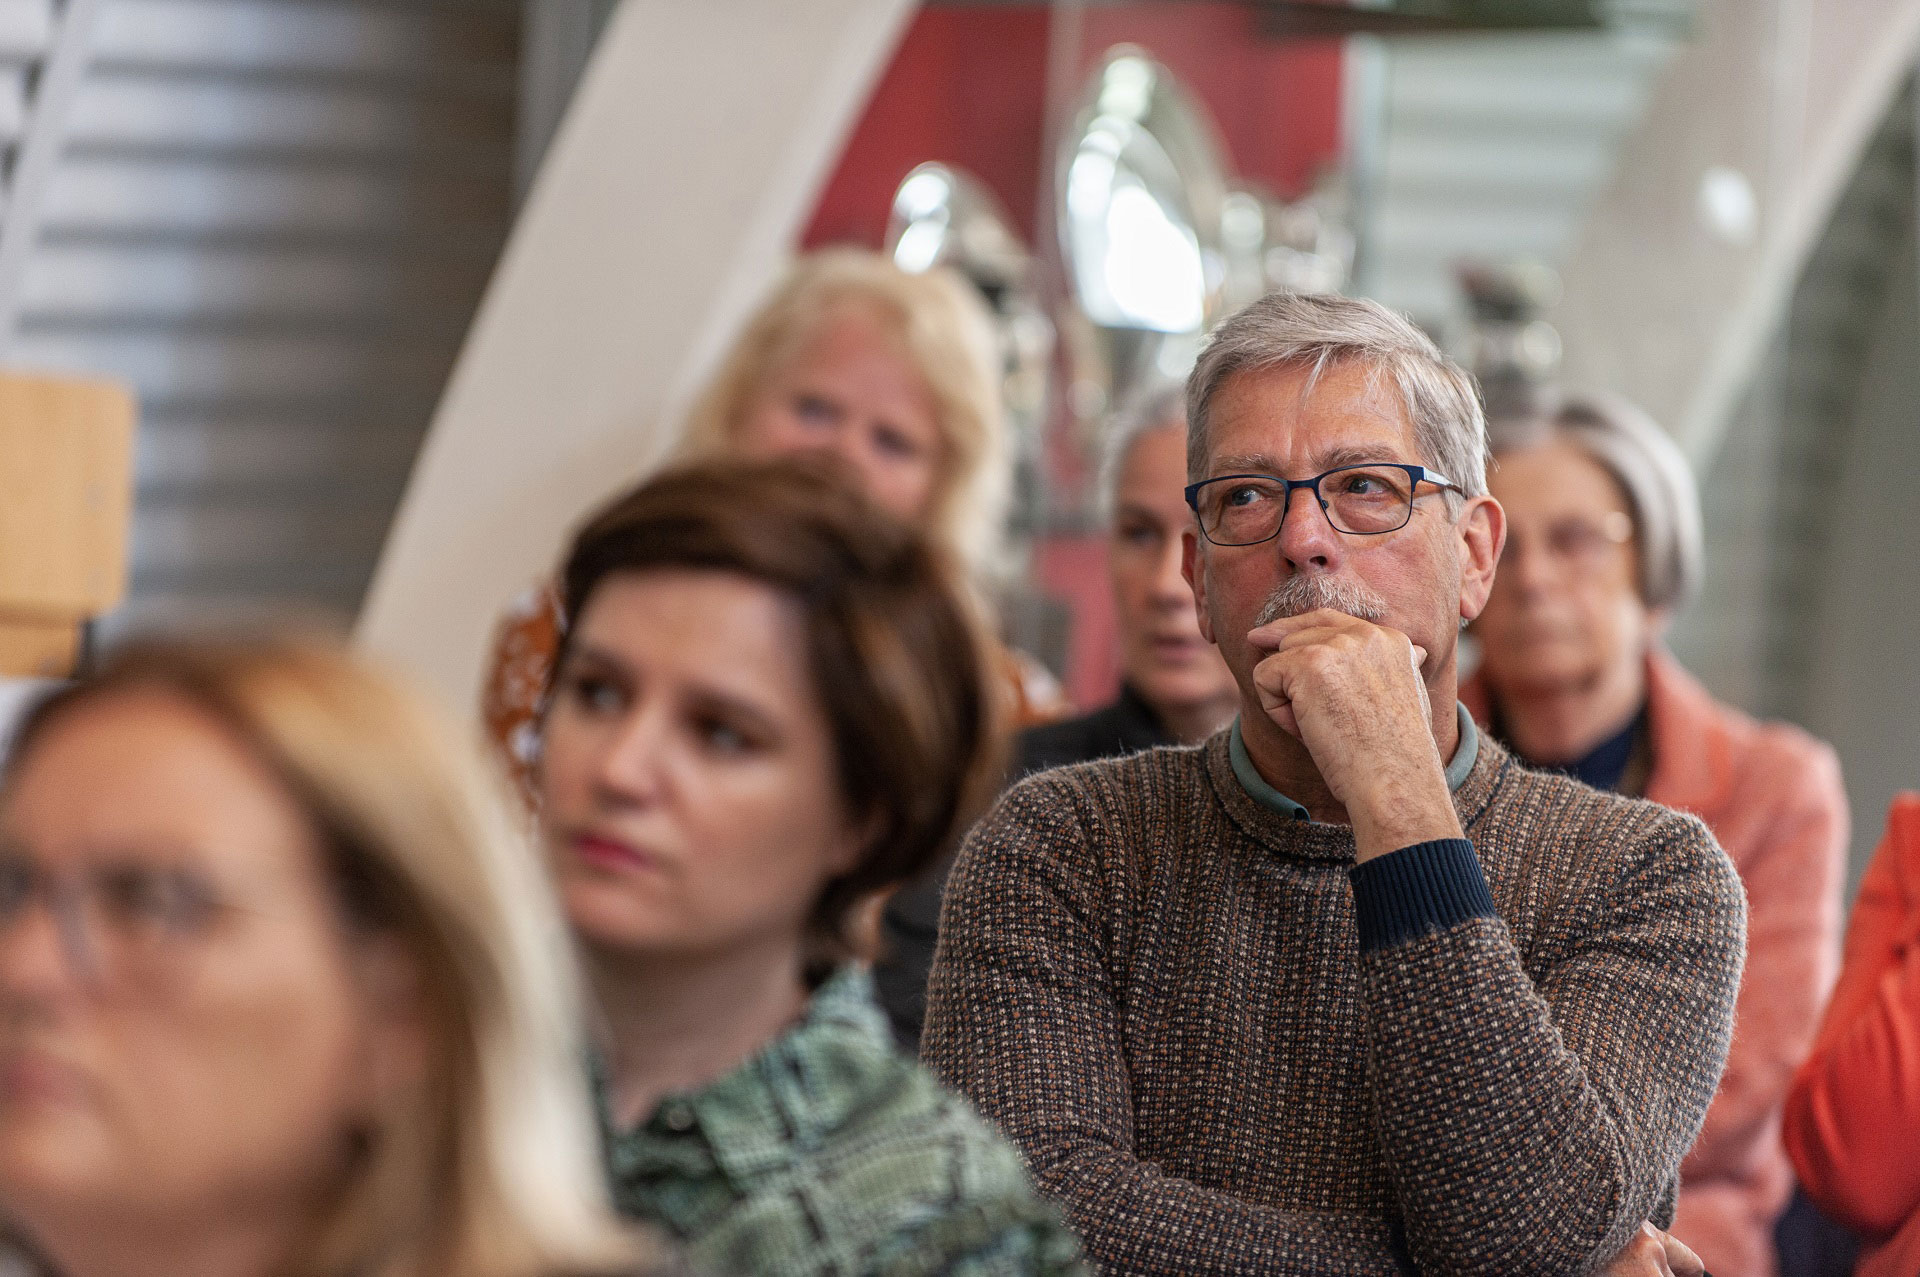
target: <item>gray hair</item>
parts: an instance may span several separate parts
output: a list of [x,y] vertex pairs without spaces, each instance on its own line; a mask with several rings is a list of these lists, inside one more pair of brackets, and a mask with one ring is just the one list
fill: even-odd
[[1375,377],[1390,376],[1412,425],[1421,462],[1441,472],[1467,496],[1485,495],[1487,454],[1485,417],[1474,381],[1407,318],[1371,301],[1336,295],[1275,292],[1247,306],[1219,325],[1187,381],[1188,465],[1190,479],[1201,479],[1209,454],[1208,424],[1211,401],[1225,382],[1237,373],[1298,364],[1309,368],[1309,388],[1333,365],[1349,360],[1365,362]]
[[1101,446],[1097,493],[1097,514],[1103,524],[1111,522],[1115,512],[1122,473],[1135,447],[1144,436],[1160,428],[1173,427],[1186,428],[1186,389],[1182,382],[1161,380],[1148,383],[1127,398],[1112,417]]
[[1512,452],[1556,438],[1572,444],[1606,471],[1627,495],[1637,543],[1639,588],[1642,600],[1650,609],[1678,612],[1697,595],[1704,571],[1702,519],[1698,489],[1691,467],[1681,450],[1649,415],[1617,394],[1554,392],[1539,412],[1489,423],[1495,452]]

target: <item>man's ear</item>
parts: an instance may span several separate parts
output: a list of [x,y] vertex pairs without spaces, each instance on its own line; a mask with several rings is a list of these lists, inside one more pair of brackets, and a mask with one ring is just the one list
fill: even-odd
[[1198,533],[1191,527],[1182,532],[1182,573],[1193,591],[1199,628],[1208,643],[1217,643],[1212,627],[1205,595],[1205,582]]
[[1456,522],[1461,567],[1460,616],[1465,621],[1473,621],[1483,610],[1489,596],[1506,537],[1504,509],[1489,495],[1469,499]]

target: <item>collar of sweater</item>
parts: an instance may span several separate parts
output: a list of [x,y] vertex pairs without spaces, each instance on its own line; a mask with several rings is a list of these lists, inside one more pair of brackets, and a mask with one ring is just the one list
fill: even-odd
[[[1298,818],[1285,809],[1266,804],[1249,792],[1237,773],[1233,757],[1238,724],[1220,732],[1201,747],[1205,771],[1214,794],[1236,826],[1266,850],[1290,858],[1352,863],[1355,852],[1352,827]],[[1509,763],[1509,755],[1492,738],[1475,730],[1471,757],[1464,737],[1447,774],[1456,810],[1469,839],[1495,790],[1499,776]]]
[[[1311,815],[1304,806],[1276,789],[1258,772],[1246,748],[1240,719],[1237,715],[1231,725],[1230,761],[1236,777],[1246,791],[1258,801],[1294,820],[1309,820]],[[1457,790],[1472,768],[1478,754],[1479,730],[1464,704],[1456,702],[1458,737],[1453,757],[1445,766],[1444,775],[1450,791]]]

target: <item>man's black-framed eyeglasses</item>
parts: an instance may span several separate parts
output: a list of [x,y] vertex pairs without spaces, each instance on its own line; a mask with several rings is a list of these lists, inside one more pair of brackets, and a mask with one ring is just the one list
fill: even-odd
[[1403,529],[1410,520],[1420,484],[1458,491],[1457,485],[1439,473],[1419,465],[1382,462],[1337,467],[1305,480],[1291,480],[1264,474],[1232,474],[1201,481],[1185,488],[1186,500],[1197,516],[1200,530],[1207,540],[1219,546],[1248,546],[1271,540],[1279,534],[1293,491],[1309,488],[1334,529],[1352,535],[1378,535]]

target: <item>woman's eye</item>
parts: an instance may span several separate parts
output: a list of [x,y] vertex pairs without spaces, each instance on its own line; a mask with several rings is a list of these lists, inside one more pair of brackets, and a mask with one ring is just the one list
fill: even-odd
[[37,891],[39,884],[39,874],[34,864],[23,856],[0,855],[0,919],[10,919],[20,912]]
[[920,455],[920,446],[903,432],[887,427],[881,427],[874,432],[874,442],[877,450],[897,459],[912,459]]
[[129,867],[105,872],[98,884],[101,906],[110,922],[128,928],[146,928],[179,934],[198,930],[208,922],[217,908],[214,890],[196,876],[179,870],[158,870]]
[[802,394],[795,397],[793,409],[797,417],[811,424],[830,424],[838,418],[839,412],[832,402],[820,396],[809,394]]
[[752,743],[745,734],[732,724],[720,719],[703,719],[696,725],[699,736],[707,748],[722,754],[741,754],[749,751]]
[[591,713],[604,714],[618,713],[624,707],[625,699],[622,689],[610,680],[584,675],[571,679],[568,688],[569,694],[576,704]]
[[1145,523],[1121,525],[1118,531],[1119,539],[1123,544],[1133,548],[1150,548],[1158,544],[1161,539],[1159,531],[1155,526]]
[[1585,523],[1569,523],[1554,527],[1548,534],[1548,542],[1555,552],[1564,557],[1583,557],[1596,554],[1606,542],[1605,535],[1598,529]]

